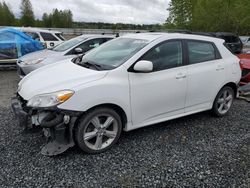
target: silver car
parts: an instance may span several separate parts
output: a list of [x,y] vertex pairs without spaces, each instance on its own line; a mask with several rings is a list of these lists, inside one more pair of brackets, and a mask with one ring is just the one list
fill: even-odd
[[99,46],[104,43],[114,38],[113,36],[97,35],[81,35],[81,36],[71,39],[60,44],[50,50],[47,49],[28,54],[22,57],[17,60],[17,67],[18,73],[21,78],[33,71],[43,66],[58,62],[58,61],[62,60],[76,57],[81,54],[83,54],[94,48]]

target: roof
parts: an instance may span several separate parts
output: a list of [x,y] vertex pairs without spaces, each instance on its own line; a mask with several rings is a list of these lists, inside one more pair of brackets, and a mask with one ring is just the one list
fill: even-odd
[[148,40],[150,42],[163,37],[171,39],[174,38],[192,39],[201,40],[212,41],[216,42],[217,41],[223,42],[225,40],[218,38],[209,36],[197,35],[193,34],[177,33],[138,33],[136,34],[128,34],[121,37],[124,38],[133,38],[137,39]]
[[37,28],[25,27],[15,27],[15,29],[16,29],[27,32],[39,32],[54,33],[61,33],[63,32],[53,30],[49,30]]
[[88,39],[93,38],[115,38],[115,36],[113,35],[99,35],[95,34],[97,35],[93,34],[85,34],[81,35],[75,38],[84,38]]

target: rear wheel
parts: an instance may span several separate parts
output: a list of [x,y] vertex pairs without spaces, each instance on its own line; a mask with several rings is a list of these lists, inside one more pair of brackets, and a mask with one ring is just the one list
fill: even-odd
[[229,111],[230,110],[233,103],[234,97],[234,91],[231,87],[227,86],[226,86],[222,88],[216,97],[215,101],[214,102],[212,111],[215,116],[221,117],[227,115]]
[[78,145],[83,151],[89,153],[94,154],[103,152],[107,150],[115,144],[119,138],[122,130],[122,124],[120,116],[113,110],[108,108],[97,108],[87,113],[80,121],[75,131],[75,138]]

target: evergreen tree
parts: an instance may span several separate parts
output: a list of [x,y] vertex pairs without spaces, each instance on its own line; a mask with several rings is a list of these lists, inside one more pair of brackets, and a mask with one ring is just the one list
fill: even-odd
[[4,0],[2,4],[0,1],[0,25],[6,26],[10,26],[15,25],[15,17],[14,15],[8,6],[5,2]]
[[20,22],[22,26],[33,26],[35,22],[35,19],[33,11],[32,5],[30,1],[31,0],[22,0],[20,10],[21,8],[21,17]]
[[49,15],[46,13],[44,13],[42,19],[43,22],[43,26],[48,27],[52,27],[52,22],[51,15]]

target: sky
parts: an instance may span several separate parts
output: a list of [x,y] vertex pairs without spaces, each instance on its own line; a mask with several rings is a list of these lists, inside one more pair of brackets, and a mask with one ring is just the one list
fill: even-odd
[[[37,18],[41,19],[44,12],[51,13],[53,9],[57,8],[62,10],[66,9],[70,9],[73,13],[73,17],[74,21],[93,22],[119,23],[145,24],[149,24],[164,23],[168,15],[167,9],[170,0],[30,0],[32,4],[34,13]],[[11,8],[14,14],[18,17],[20,16],[20,6],[21,0],[4,0]]]

